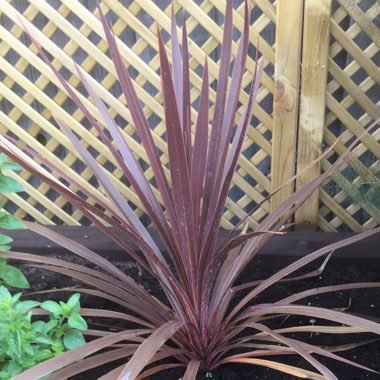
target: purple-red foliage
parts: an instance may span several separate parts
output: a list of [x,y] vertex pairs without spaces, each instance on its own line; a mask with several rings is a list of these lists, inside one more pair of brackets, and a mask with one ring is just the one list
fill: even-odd
[[[109,299],[125,308],[126,313],[92,309],[84,309],[82,315],[123,319],[142,325],[141,329],[114,333],[107,331],[92,331],[100,337],[79,348],[60,355],[20,374],[15,379],[39,378],[55,371],[48,379],[62,379],[112,360],[132,356],[125,364],[106,375],[104,379],[139,379],[164,369],[179,366],[187,367],[184,379],[194,379],[199,369],[213,369],[224,363],[239,362],[265,366],[305,378],[336,378],[329,369],[310,354],[315,353],[361,367],[332,353],[330,349],[315,346],[289,338],[286,334],[269,328],[265,323],[281,316],[294,314],[315,317],[336,322],[335,332],[354,332],[365,331],[380,334],[380,325],[372,321],[333,310],[298,305],[294,302],[307,296],[341,289],[335,286],[328,289],[313,289],[307,293],[266,304],[254,304],[257,295],[278,281],[291,281],[290,275],[311,262],[349,244],[376,233],[379,229],[369,231],[328,246],[300,259],[266,279],[234,288],[240,273],[273,235],[280,232],[282,226],[327,177],[342,166],[350,156],[349,149],[327,171],[291,196],[285,203],[266,217],[254,231],[242,232],[237,236],[229,235],[223,243],[218,242],[219,229],[228,194],[247,130],[251,125],[251,118],[263,68],[257,57],[247,101],[237,114],[249,43],[249,9],[245,1],[244,25],[230,78],[233,19],[232,0],[227,0],[219,73],[213,112],[210,120],[209,69],[206,57],[196,120],[192,120],[189,71],[189,56],[186,26],[183,22],[181,49],[178,39],[174,13],[172,17],[172,66],[159,31],[158,36],[161,81],[166,130],[169,173],[162,163],[140,101],[118,48],[119,43],[108,25],[99,4],[99,13],[119,82],[135,127],[153,172],[159,195],[153,189],[121,131],[86,74],[77,66],[77,73],[103,120],[99,122],[49,60],[35,37],[31,36],[44,60],[52,69],[69,95],[99,134],[100,138],[129,182],[159,234],[167,255],[163,255],[153,238],[104,169],[80,142],[76,134],[64,120],[56,120],[59,126],[97,178],[106,198],[100,198],[62,170],[27,147],[18,148],[22,143],[1,136],[1,150],[65,197],[134,259],[161,284],[167,300],[157,300],[128,276],[102,257],[44,227],[29,223],[30,229],[46,236],[80,256],[102,267],[104,272],[50,258],[15,252],[4,256],[40,263],[40,267],[76,278],[90,286],[81,292]],[[318,373],[281,363],[281,357],[296,353],[311,363]],[[35,163],[33,159],[44,165],[57,177],[66,181],[84,195],[84,199]],[[325,325],[304,327],[305,332],[323,331]],[[349,288],[372,287],[380,284],[352,284]],[[132,240],[139,248],[135,250],[126,243],[126,239]],[[156,362],[164,358],[172,358],[167,365]],[[264,359],[268,356],[277,356],[280,360]],[[241,299],[240,292],[244,288],[247,294]],[[251,328],[252,334],[241,334]],[[106,127],[109,133],[105,133],[100,123]],[[307,273],[296,278],[308,278]]]

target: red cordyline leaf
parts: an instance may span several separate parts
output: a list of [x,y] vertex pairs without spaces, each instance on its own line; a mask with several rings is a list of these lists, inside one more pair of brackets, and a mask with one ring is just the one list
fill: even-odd
[[[118,159],[118,154],[115,150],[104,132],[97,122],[66,81],[51,63],[38,42],[30,32],[29,35],[41,54],[45,61],[53,71],[64,87],[65,89],[73,100],[82,111],[86,117],[96,129],[115,157],[116,161],[120,163]],[[108,177],[103,176],[101,171],[97,169],[97,165],[85,149],[81,147],[80,143],[75,140],[74,136],[66,127],[65,132],[68,133],[72,143],[76,146],[79,152],[87,157],[86,161],[97,174],[101,176],[101,183],[103,179],[103,185],[106,184],[106,188],[110,191],[111,198],[113,198],[120,210],[124,211],[124,212],[128,210],[129,206],[114,190],[113,186],[107,178]],[[129,212],[128,214],[134,221],[138,226],[137,231],[142,232],[144,239],[155,245],[153,241],[150,238],[149,234],[144,233],[144,228],[133,213]],[[62,128],[64,128],[63,121],[58,121]],[[144,194],[140,190],[141,199],[145,198]],[[160,255],[159,251],[156,249],[156,254]],[[136,95],[134,92],[134,98],[138,100]],[[119,207],[121,202],[124,207]],[[143,129],[150,131],[148,127]],[[162,277],[164,284],[166,280]],[[24,27],[28,33],[28,28]],[[102,114],[105,115],[104,108]],[[164,260],[162,256],[160,260]],[[23,21],[20,22],[24,25]],[[144,115],[143,118],[146,122]]]
[[334,285],[323,287],[318,287],[320,288],[306,290],[302,292],[294,294],[283,299],[277,302],[277,304],[289,304],[304,298],[309,297],[313,295],[322,294],[330,292],[334,292],[346,290],[366,288],[375,288],[380,287],[380,282],[373,282],[371,283],[354,283],[350,284]]
[[[179,238],[177,230],[177,223],[168,184],[163,171],[157,151],[152,138],[151,131],[136,93],[133,86],[132,81],[126,69],[116,43],[115,37],[109,27],[100,6],[98,6],[100,16],[108,43],[110,48],[110,52],[113,59],[120,84],[137,131],[145,149],[157,182],[158,188],[163,199],[164,205],[168,214],[171,225],[170,231],[174,234],[174,242],[170,236],[165,217],[158,226],[164,226],[164,232],[160,229],[165,240],[170,245],[176,241],[178,250]],[[160,210],[157,210],[158,206],[152,198],[151,202],[154,207],[155,212],[151,217],[162,217]],[[144,188],[144,192],[151,193]]]
[[[207,168],[205,181],[204,196],[203,200],[206,205],[209,205],[216,179],[215,177],[217,162],[217,152],[221,147],[218,143],[220,140],[220,136],[223,120],[226,97],[227,93],[228,75],[230,67],[230,60],[232,36],[232,2],[228,0],[226,7],[224,27],[224,32],[222,45],[218,80],[216,94],[216,99],[212,125],[207,162]],[[205,225],[207,221],[208,208],[204,207],[202,215],[202,224]],[[201,241],[205,241],[204,237]]]
[[188,288],[193,298],[193,302],[197,305],[196,282],[196,256],[193,239],[194,235],[194,223],[192,198],[189,194],[191,190],[189,169],[186,157],[186,149],[184,143],[183,133],[181,132],[178,106],[176,100],[173,82],[172,83],[171,72],[163,40],[159,32],[158,32],[161,75],[161,81],[163,96],[167,137],[168,145],[170,171],[172,183],[173,200],[177,218],[178,226],[180,233],[180,242],[182,252],[186,252],[186,256],[183,261],[188,277]]
[[138,374],[142,371],[145,366],[161,347],[177,330],[183,326],[183,323],[178,321],[170,321],[160,327],[148,338],[144,342],[136,351],[131,359],[120,374],[117,379],[120,380],[132,380],[136,378]]
[[[238,343],[231,345],[227,348],[228,350],[237,349],[250,349],[257,348],[253,351],[248,351],[234,355],[232,355],[222,360],[221,362],[227,362],[233,359],[284,355],[294,355],[294,351],[290,347],[286,347],[281,345],[266,344],[248,343],[243,342],[249,342],[250,338],[238,339]],[[324,346],[323,348],[289,338],[286,339],[295,342],[310,353],[315,353],[353,366],[365,370],[376,373],[376,371],[341,357],[333,353],[343,351],[350,349],[345,345],[341,346],[329,347]],[[299,326],[295,328],[272,330],[277,333],[287,333],[285,332],[295,333],[300,331]],[[262,335],[266,333],[263,332],[256,335],[257,336],[261,334],[264,339],[275,343],[279,341],[269,335]],[[356,348],[362,344],[367,344],[374,341],[366,342],[356,344]],[[332,329],[337,327],[328,326],[328,328]],[[255,336],[251,336],[253,341]],[[317,330],[320,332],[324,330]],[[307,326],[301,326],[304,328]]]
[[244,326],[251,327],[264,332],[276,339],[278,341],[286,345],[296,352],[305,359],[317,369],[321,374],[325,375],[327,379],[332,380],[339,380],[327,367],[323,365],[305,350],[303,346],[296,341],[291,339],[287,339],[287,338],[277,333],[265,326],[261,324],[257,323],[251,323],[247,322]]
[[380,232],[380,227],[373,230],[368,231],[364,232],[359,235],[348,238],[332,244],[328,246],[322,248],[306,256],[301,258],[295,262],[289,265],[285,268],[277,272],[259,285],[243,298],[239,303],[232,311],[229,316],[231,319],[235,314],[240,312],[247,303],[254,297],[270,286],[278,281],[284,277],[290,274],[309,263],[313,262],[318,258],[323,256],[330,252],[346,246],[351,244],[357,242],[360,235],[360,239],[363,239],[372,235],[376,234]]
[[[163,364],[150,368],[147,370],[141,373],[136,379],[137,380],[141,380],[147,378],[147,377],[166,370],[185,366],[182,364],[174,364],[168,363],[170,364]],[[109,379],[112,380],[114,379]]]
[[184,137],[185,149],[186,149],[189,168],[190,174],[192,170],[191,161],[192,148],[191,141],[191,110],[190,87],[189,62],[188,40],[187,37],[186,21],[184,16],[183,21],[182,41],[183,57],[183,108],[182,110],[184,130]]
[[[233,105],[235,110],[240,90],[240,86],[244,69],[238,65],[245,63],[238,61],[245,60],[248,48],[248,36],[247,13],[243,32],[233,70],[233,77],[231,80],[231,85],[226,105],[228,75],[225,74],[229,72],[232,34],[232,3],[226,8],[225,25],[221,57],[221,63],[218,81],[214,117],[212,125],[208,155],[205,186],[204,194],[203,231],[201,254],[205,251],[212,249],[215,241],[215,233],[211,233],[215,215],[218,211],[217,206],[221,190],[221,182],[222,180],[219,169],[225,165],[225,153],[230,145],[226,137],[230,135],[235,113],[230,111]],[[204,259],[200,266],[204,267]]]
[[[175,96],[179,110],[183,110],[184,100],[183,102],[184,86],[184,77],[182,56],[180,46],[178,40],[177,28],[174,10],[174,6],[172,4],[171,15],[171,30],[172,52],[172,74]],[[184,130],[184,122],[183,113],[179,114],[181,128]]]
[[[181,315],[183,319],[191,318],[193,310],[186,297],[186,293],[182,292],[173,274],[168,270],[167,265],[163,265],[160,259],[154,255],[149,245],[141,237],[135,229],[130,235],[128,228],[124,233],[131,237],[142,250],[148,258],[150,258],[157,267],[165,273],[165,281],[161,282],[164,290],[167,290],[167,295],[171,302],[173,308]],[[54,178],[46,173],[46,174],[33,162],[28,159],[22,159],[23,164],[29,171],[36,174],[42,178],[54,188],[58,191],[62,193],[87,216],[96,223],[100,220],[92,214],[87,212],[87,208],[91,206]],[[25,156],[21,151],[16,156],[8,141],[2,136],[0,136],[0,141],[3,142],[2,147],[3,151],[9,156],[16,160],[20,160]],[[103,173],[102,170],[86,150],[84,154],[96,171],[102,178],[110,189],[110,191],[114,191],[114,187]],[[99,217],[104,219],[107,216],[95,209],[97,208],[92,207],[92,211]],[[78,148],[80,148],[79,143],[74,135],[69,132],[71,138]],[[112,238],[114,236],[108,228],[103,231]],[[132,252],[136,258],[144,267],[145,263],[139,261],[139,257]],[[177,301],[184,303],[180,308]],[[115,241],[118,243],[120,242],[116,237]],[[167,279],[172,286],[168,286]],[[177,292],[177,297],[173,296]],[[118,197],[119,201],[123,198]],[[128,249],[128,253],[132,250]],[[185,314],[182,310],[186,310]]]
[[[154,328],[156,326],[140,318],[135,317],[125,313],[117,312],[109,310],[97,309],[87,309],[81,308],[81,315],[86,316],[100,317],[123,320],[135,323],[139,325],[143,326],[147,328]],[[91,289],[71,287],[65,288],[59,288],[36,292],[29,292],[28,295],[45,294],[55,293],[60,292],[71,292],[69,293],[77,292],[94,296],[105,299],[128,309],[128,303],[123,300],[100,291],[95,290]],[[35,309],[32,311],[33,315],[46,315],[50,313],[45,310],[40,309]],[[36,264],[31,266],[39,268]],[[86,330],[85,334],[88,334],[89,330]],[[48,266],[44,266],[45,268]]]
[[[95,195],[75,179],[21,142],[0,136],[0,147],[8,155],[65,197],[124,250],[161,284],[170,307],[156,299],[109,262],[84,247],[41,226],[29,224],[30,229],[51,239],[104,269],[100,272],[83,266],[54,259],[17,252],[0,255],[35,262],[41,268],[76,278],[95,289],[82,289],[83,293],[104,298],[130,309],[133,315],[109,311],[83,310],[83,315],[121,319],[142,325],[147,329],[115,334],[92,329],[89,334],[100,338],[81,347],[80,355],[74,350],[39,365],[15,378],[20,379],[45,376],[58,368],[55,378],[72,375],[119,357],[133,355],[130,361],[105,375],[104,379],[139,379],[168,368],[182,366],[186,368],[184,379],[194,379],[199,369],[213,369],[222,363],[237,362],[262,365],[305,378],[337,378],[310,354],[316,353],[354,365],[321,348],[288,338],[264,325],[265,321],[287,314],[307,315],[345,323],[359,329],[380,334],[380,325],[372,321],[335,311],[294,305],[296,301],[308,296],[332,291],[379,286],[366,283],[335,286],[308,290],[273,303],[251,307],[251,301],[261,292],[276,283],[315,276],[316,271],[294,277],[288,276],[316,259],[380,231],[376,229],[325,247],[299,260],[266,279],[233,287],[240,273],[274,234],[280,233],[281,227],[324,180],[344,165],[362,136],[358,137],[345,153],[319,177],[294,194],[276,210],[267,216],[255,231],[244,231],[236,238],[230,234],[218,246],[217,237],[229,190],[251,119],[264,67],[257,54],[247,102],[242,105],[242,114],[236,126],[235,121],[249,45],[249,15],[248,2],[244,1],[244,20],[241,37],[236,56],[231,57],[233,28],[233,0],[227,0],[218,79],[212,121],[209,120],[210,95],[215,96],[209,88],[209,72],[216,64],[206,58],[201,83],[197,118],[192,137],[189,55],[189,47],[185,19],[183,23],[181,47],[173,7],[171,17],[172,51],[168,57],[163,39],[158,31],[158,49],[168,151],[170,180],[164,176],[167,170],[161,162],[149,124],[120,51],[120,42],[109,26],[98,0],[100,19],[125,101],[151,167],[160,199],[150,183],[128,144],[125,134],[115,122],[104,101],[104,93],[90,76],[75,65],[76,73],[90,96],[102,120],[96,120],[83,100],[55,68],[42,49],[40,32],[31,27],[30,35],[44,61],[51,68],[66,92],[96,130],[115,163],[126,177],[158,232],[167,253],[163,255],[147,228],[141,222],[111,176],[81,144],[76,134],[64,120],[56,120],[82,159],[94,173],[104,191]],[[324,375],[257,357],[271,354],[286,355],[292,352],[301,355]],[[49,173],[50,171],[86,196],[86,201]],[[232,307],[237,291],[249,288],[249,293]],[[248,326],[262,332],[251,336],[238,337]],[[111,350],[83,360],[83,368],[77,361],[107,347]],[[334,145],[308,166],[318,163],[334,150]],[[152,364],[170,356],[180,363]],[[280,342],[281,346],[257,344],[259,340],[266,342]],[[20,15],[19,20],[27,31],[30,24]],[[134,242],[140,251],[131,248],[126,242],[126,238]],[[240,354],[229,356],[232,349],[239,349]],[[281,187],[262,201],[267,202]],[[282,186],[295,182],[296,175]],[[49,171],[40,167],[32,158],[44,165]],[[326,260],[319,270],[323,270]]]
[[[168,364],[158,365],[151,368],[141,373],[134,379],[138,380],[143,379],[153,374],[163,370],[171,368],[182,367],[184,364]],[[164,347],[159,352],[153,356],[149,363],[150,364],[154,363],[161,360],[173,355],[180,354],[180,351],[172,348]],[[121,365],[111,371],[105,375],[99,378],[99,380],[113,380],[119,377],[123,371],[126,365]]]
[[201,362],[200,360],[191,360],[189,364],[183,377],[183,380],[195,380],[196,378],[197,373],[200,366]]
[[[299,175],[303,175],[305,173],[331,153],[339,142],[339,138],[327,149],[316,159],[311,162],[300,171],[299,174],[293,176],[287,180],[281,185],[276,189],[274,190],[260,202],[256,206],[253,210],[238,222],[229,232],[219,245],[215,252],[219,252],[220,248],[228,241],[230,237],[234,232],[238,231],[238,228],[246,222],[249,216],[259,209],[263,204],[269,200],[276,194],[289,184],[292,184]],[[294,224],[288,222],[285,226],[291,227]]]
[[[138,344],[126,344],[120,348],[113,349],[104,353],[98,354],[85,359],[77,363],[72,364],[59,371],[55,372],[53,375],[49,376],[49,380],[59,380],[68,378],[80,373],[86,370],[101,366],[101,365],[109,363],[116,360],[130,356],[135,352],[138,347]],[[181,351],[170,348],[163,347],[161,350],[161,356],[156,355],[155,361],[160,360],[163,358],[175,355]],[[177,363],[175,366],[176,367],[180,366]],[[168,368],[172,368],[169,365]],[[144,378],[139,376],[138,378]],[[117,377],[113,377],[114,380]],[[120,367],[121,372],[122,367]]]
[[[128,145],[123,137],[119,128],[109,113],[101,99],[87,80],[82,71],[78,66],[76,66],[78,74],[83,84],[100,112],[107,127],[110,132],[117,147],[121,157],[115,152],[111,141],[104,137],[109,147],[118,160],[117,161],[127,178],[138,193],[148,213],[153,218],[166,244],[168,241],[166,232],[168,228],[167,223],[162,210],[157,200],[154,195],[149,183],[146,179],[140,165],[138,163]],[[169,243],[169,247],[173,246]]]
[[[376,373],[377,372],[373,370],[368,367],[364,366],[361,365],[346,359],[334,354],[327,350],[314,345],[312,345],[302,342],[297,341],[297,344],[306,350],[311,353],[316,353],[323,356],[328,357],[333,359],[353,366],[359,368],[364,369],[364,370]],[[294,342],[294,339],[288,338],[288,341]]]
[[209,100],[209,79],[208,62],[206,57],[203,75],[202,86],[200,94],[198,115],[196,125],[192,162],[191,165],[191,192],[193,197],[194,229],[194,240],[196,244],[196,249],[199,253],[201,246],[201,242],[202,230],[201,232],[202,225],[201,220],[202,198],[203,188],[206,171],[206,164],[208,148],[208,122]]
[[354,316],[346,313],[316,307],[300,305],[288,305],[266,304],[252,306],[245,314],[243,318],[248,318],[249,323],[253,318],[252,317],[265,314],[278,313],[282,313],[292,315],[302,315],[324,319],[361,328],[366,331],[380,335],[380,324],[363,318]]
[[[379,119],[366,128],[366,132],[356,138],[344,154],[342,154],[336,162],[325,172],[298,191],[294,193],[281,205],[276,210],[269,214],[259,226],[257,230],[273,230],[278,231],[281,227],[295,212],[302,204],[323,182],[328,177],[343,166],[346,163],[363,136],[376,126],[380,119]],[[239,254],[230,265],[230,269],[224,278],[224,282],[219,282],[220,287],[213,289],[213,299],[210,306],[212,309],[209,314],[209,318],[219,321],[225,314],[228,303],[221,301],[226,293],[246,265],[260,250],[270,238],[271,234],[264,234],[256,237],[245,244]],[[379,228],[373,230],[364,232],[351,239],[346,239],[325,248],[323,255],[346,245],[351,244],[379,232]],[[246,296],[234,309],[231,315],[237,313],[258,293],[256,288]],[[318,258],[311,254],[297,261],[297,269]],[[278,274],[286,271],[284,270],[274,274],[272,284],[284,277],[278,277]],[[260,288],[265,285],[261,284],[258,288]]]
[[[103,289],[107,292],[112,292],[112,294],[121,299],[128,304],[128,308],[139,313],[147,319],[152,321],[155,325],[159,325],[165,321],[166,308],[161,305],[142,289],[136,290],[128,288],[128,282],[120,283],[125,287],[119,287],[119,283],[98,271],[92,270],[82,265],[73,264],[66,261],[40,256],[36,255],[32,255],[20,252],[12,251],[12,253],[1,253],[1,257],[8,258],[19,259],[33,262],[40,263],[39,268],[45,268],[51,271],[69,275],[93,286]],[[45,263],[48,265],[41,265]]]
[[126,345],[126,347],[119,348],[108,351],[100,354],[94,355],[79,362],[70,365],[61,370],[57,371],[49,377],[49,380],[59,380],[66,379],[80,373],[93,368],[98,367],[104,364],[110,363],[113,361],[130,356],[136,351],[138,345],[134,344],[135,345]]
[[[222,125],[215,138],[219,141],[219,149],[214,168],[212,161],[208,160],[206,171],[209,175],[214,169],[213,180],[214,180],[212,193],[207,204],[207,177],[205,185],[205,194],[203,207],[207,209],[206,221],[202,226],[203,230],[202,243],[200,254],[200,262],[198,275],[201,280],[202,286],[205,289],[202,295],[202,306],[201,304],[203,326],[207,323],[208,305],[213,283],[215,279],[214,273],[217,273],[217,264],[212,265],[211,262],[215,255],[215,246],[221,218],[223,213],[226,200],[238,158],[240,154],[243,141],[250,121],[255,100],[260,81],[261,73],[260,69],[258,77],[255,72],[252,82],[248,100],[236,131],[229,157],[226,163],[227,154],[235,113],[231,111],[236,109],[248,48],[248,36],[249,32],[248,7],[245,2],[245,21],[237,56],[235,62],[232,77],[230,90],[225,111],[227,116]],[[232,29],[232,22],[226,15],[226,23],[225,30]],[[222,62],[228,58],[223,56],[222,50]],[[213,135],[211,134],[210,144],[212,144]]]

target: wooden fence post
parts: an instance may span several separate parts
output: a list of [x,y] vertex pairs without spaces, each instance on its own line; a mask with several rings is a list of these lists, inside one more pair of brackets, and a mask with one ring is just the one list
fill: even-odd
[[[272,191],[276,189],[295,174],[295,152],[297,133],[299,96],[300,67],[301,55],[302,33],[303,0],[293,0],[290,7],[288,0],[279,0],[277,3],[276,14],[276,42],[275,65],[275,81],[273,115],[272,150]],[[276,209],[283,201],[291,195],[294,189],[293,185],[289,184],[272,197],[272,209]]]
[[[301,172],[306,166],[320,155],[323,137],[325,118],[327,76],[327,65],[329,49],[329,33],[331,10],[331,0],[306,0],[304,7],[304,20],[302,54],[301,85],[301,90],[296,168],[297,173]],[[319,195],[316,191],[296,213],[295,218],[296,223],[305,223],[312,226],[317,226],[319,203]],[[300,189],[320,175],[320,165],[316,165],[297,178],[296,189]]]

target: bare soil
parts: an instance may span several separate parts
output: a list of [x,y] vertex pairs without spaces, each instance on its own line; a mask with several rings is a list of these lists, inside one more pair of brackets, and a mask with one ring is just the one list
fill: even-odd
[[[368,261],[332,259],[323,273],[316,277],[290,283],[277,284],[266,291],[255,300],[258,303],[269,303],[294,293],[310,288],[336,284],[356,282],[371,282],[380,281],[380,259]],[[367,315],[376,320],[380,321],[380,289],[363,289],[357,290],[326,294],[318,297],[311,297],[305,300],[304,304],[333,308],[347,308],[347,312],[363,315]],[[230,380],[261,379],[290,380],[295,378],[289,375],[261,367],[249,365],[229,365],[220,368],[211,373],[205,373],[199,374],[199,379],[216,380]],[[18,262],[18,266],[23,270],[32,285],[32,292],[54,288],[63,288],[69,286],[81,287],[81,284],[69,278]],[[380,340],[338,354],[344,357],[380,372]],[[338,378],[344,380],[373,380],[380,379],[380,375],[361,370],[342,363],[318,357],[322,363],[326,364]],[[268,257],[252,263],[242,275],[240,282],[245,282],[267,277],[278,267],[282,266],[282,258]],[[347,336],[339,335],[333,336],[321,335],[303,336],[304,341],[308,343],[328,346],[355,343],[376,339],[377,336],[353,334]],[[116,265],[131,276],[154,295],[162,298],[163,294],[159,287],[132,262],[128,260],[112,260]],[[110,364],[74,377],[71,380],[96,379],[116,366],[121,365],[123,361],[117,361]],[[81,299],[81,307],[94,307],[121,310],[112,303],[83,295]],[[311,324],[310,318],[294,317],[276,321],[271,327]],[[151,380],[178,380],[183,376],[184,370],[167,370],[167,371],[149,378]],[[277,359],[285,363],[306,368],[312,369],[303,359],[295,356]],[[62,292],[51,295],[28,295],[27,298],[48,299],[66,299],[69,294]],[[84,263],[84,260],[69,254],[50,255],[79,263]],[[96,328],[98,321],[89,319],[89,328]],[[122,325],[113,327],[119,328],[127,328]],[[310,269],[314,269],[319,265],[315,265]]]

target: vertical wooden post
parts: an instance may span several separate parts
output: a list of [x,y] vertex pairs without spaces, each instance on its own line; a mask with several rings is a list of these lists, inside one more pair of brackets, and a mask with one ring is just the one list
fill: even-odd
[[[301,91],[298,138],[297,155],[297,173],[301,172],[306,166],[320,155],[324,129],[327,77],[327,66],[329,47],[329,30],[331,11],[331,0],[306,0],[304,7],[304,21],[302,55],[301,86]],[[311,226],[317,226],[319,199],[317,192],[312,195],[298,211],[295,216],[296,223],[306,223]],[[320,175],[320,165],[316,165],[297,178],[296,189],[300,189]]]
[[[299,92],[302,34],[303,0],[293,0],[290,7],[289,0],[278,0],[276,10],[276,42],[275,65],[275,81],[273,113],[272,152],[272,191],[276,189],[295,174],[295,152],[297,132],[298,116]],[[272,209],[276,209],[280,204],[292,194],[294,186],[289,184],[272,197]]]

